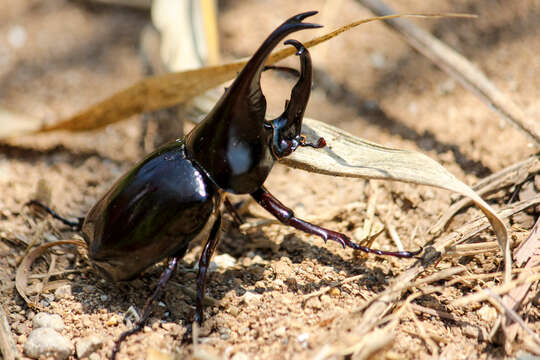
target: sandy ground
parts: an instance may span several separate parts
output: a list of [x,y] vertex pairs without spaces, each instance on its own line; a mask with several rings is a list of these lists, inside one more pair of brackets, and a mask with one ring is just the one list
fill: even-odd
[[[366,256],[279,225],[253,228],[242,234],[231,227],[228,218],[217,255],[229,254],[235,265],[221,266],[209,275],[207,294],[220,302],[206,308],[206,319],[196,354],[198,358],[273,359],[312,359],[326,346],[355,335],[343,331],[339,323],[354,309],[382,290],[415,260]],[[362,26],[312,52],[314,65],[344,87],[353,101],[332,98],[316,83],[306,115],[332,124],[374,142],[423,152],[435,159],[468,185],[534,153],[527,139],[466,90],[381,24]],[[143,77],[143,69],[138,49],[140,31],[151,19],[146,12],[121,7],[85,5],[86,1],[26,0],[0,3],[0,106],[51,122],[84,108]],[[70,238],[74,234],[53,220],[37,216],[22,205],[36,195],[38,181],[43,180],[56,210],[71,216],[83,216],[112,182],[145,154],[141,145],[142,123],[138,117],[100,131],[77,134],[61,133],[24,138],[0,147],[0,296],[20,352],[32,328],[32,312],[14,290],[15,270],[28,242]],[[532,0],[498,2],[470,0],[428,2],[409,0],[392,2],[397,11],[472,12],[481,15],[477,20],[446,19],[415,21],[461,52],[481,69],[532,118],[540,118],[539,90],[540,86],[540,2]],[[377,192],[376,219],[394,227],[406,248],[415,249],[434,238],[427,232],[453,200],[449,192],[406,184],[345,179],[310,174],[277,165],[265,185],[300,216],[356,237],[362,232],[368,200]],[[447,320],[424,313],[402,314],[390,345],[376,354],[376,358],[499,358],[505,356],[504,348],[488,339],[497,316],[494,308],[486,302],[454,309],[448,302],[477,290],[501,283],[500,275],[485,280],[455,284],[444,291],[416,298],[415,304],[451,313],[456,320]],[[73,295],[55,299],[54,291],[41,297],[47,312],[59,314],[67,325],[61,333],[73,342],[93,334],[103,338],[103,346],[96,354],[106,359],[116,337],[129,327],[121,320],[130,306],[140,309],[158,279],[162,265],[151,268],[134,281],[114,285],[100,278],[77,252],[57,251],[55,270],[75,269],[79,271],[53,279],[68,279]],[[304,1],[301,6],[281,0],[248,2],[220,1],[220,39],[225,61],[250,55],[269,32],[290,15],[310,9],[325,10],[313,20],[330,29],[371,14],[353,1]],[[122,348],[120,359],[144,359],[156,350],[181,359],[194,354],[193,344],[181,341],[194,311],[194,268],[201,245],[194,244],[143,332],[129,338]],[[444,259],[425,275],[460,264],[473,274],[495,273],[502,270],[502,256],[496,251],[475,256]],[[292,81],[265,73],[263,81],[271,112],[279,112]],[[512,219],[512,236],[519,241],[526,237],[538,213],[528,213]],[[533,331],[540,332],[540,314],[537,297],[522,314]],[[305,301],[303,297],[335,282],[360,274],[366,275]],[[372,246],[390,250],[395,246],[386,230]],[[477,209],[470,209],[454,218],[452,228],[480,214]],[[507,193],[499,193],[489,201],[496,207],[509,199]],[[46,272],[51,256],[35,265],[33,273]],[[474,237],[475,242],[496,240],[491,230]],[[421,338],[416,318],[434,343]],[[316,31],[297,35],[298,40],[310,39]],[[382,109],[376,115],[365,110],[371,107]],[[520,350],[519,337],[510,354]]]

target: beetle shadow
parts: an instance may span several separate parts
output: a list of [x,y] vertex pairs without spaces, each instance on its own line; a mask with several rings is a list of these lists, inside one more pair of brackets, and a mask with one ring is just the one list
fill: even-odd
[[0,154],[8,158],[19,160],[22,160],[29,163],[43,160],[49,163],[55,163],[55,162],[72,164],[75,167],[82,165],[86,161],[91,158],[96,158],[100,160],[109,162],[119,166],[124,165],[122,161],[115,160],[101,154],[97,151],[87,151],[71,149],[62,144],[56,144],[49,148],[43,149],[38,149],[23,145],[19,145],[4,143],[0,143]]
[[492,170],[480,161],[472,159],[469,155],[463,152],[458,145],[442,141],[431,131],[425,130],[421,133],[409,125],[390,115],[375,101],[363,98],[352,90],[350,87],[344,84],[338,83],[322,70],[315,68],[314,73],[317,82],[321,82],[320,86],[330,101],[352,109],[367,122],[380,128],[384,128],[391,134],[399,136],[403,139],[414,142],[421,149],[427,151],[434,151],[440,154],[450,152],[454,157],[455,162],[467,173],[471,173],[479,177],[484,177],[491,174]]
[[[301,264],[305,259],[313,260],[319,266],[332,267],[335,272],[347,277],[363,274],[367,275],[357,282],[376,292],[382,291],[386,285],[385,279],[393,276],[392,272],[377,266],[371,268],[365,266],[365,259],[357,258],[346,260],[326,247],[310,244],[293,234],[286,237],[278,251],[257,248],[256,254],[262,258],[262,262],[254,262],[244,265],[239,262],[233,267],[218,271],[210,271],[207,282],[206,296],[212,299],[210,304],[206,304],[205,310],[215,313],[223,311],[223,307],[213,301],[221,302],[231,291],[240,298],[247,292],[262,294],[275,291],[289,291],[301,297],[326,287],[336,285],[334,280],[321,279],[317,281],[301,281],[292,268],[290,274],[278,274],[272,268],[270,261],[283,261],[282,256],[290,259],[289,265]],[[72,294],[76,302],[80,303],[84,314],[94,315],[101,314],[105,308],[109,313],[124,317],[132,305],[140,313],[146,300],[150,297],[165,267],[162,263],[148,269],[134,280],[116,283],[103,279],[97,271],[90,271],[72,284]],[[148,325],[155,322],[170,321],[175,322],[186,328],[190,325],[195,312],[195,301],[197,272],[193,263],[181,259],[178,268],[167,285],[165,293],[154,303]],[[235,254],[236,259],[250,258],[249,247],[245,246],[243,251]],[[227,236],[226,241],[235,240]],[[207,319],[213,316],[207,314]],[[282,282],[275,282],[279,278]]]

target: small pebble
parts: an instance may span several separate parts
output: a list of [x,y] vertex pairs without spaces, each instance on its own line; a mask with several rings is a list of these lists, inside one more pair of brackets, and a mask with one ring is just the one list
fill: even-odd
[[27,356],[35,359],[47,357],[52,357],[61,360],[66,359],[71,355],[73,347],[71,342],[51,328],[39,328],[32,331],[29,336],[28,339],[24,345],[24,352]]
[[102,339],[96,336],[90,336],[90,337],[79,339],[75,345],[76,349],[77,357],[80,359],[86,357],[98,350],[102,347],[103,343]]
[[228,308],[228,312],[232,315],[236,317],[239,313],[240,312],[238,308],[239,307],[237,307],[233,305]]
[[247,354],[241,353],[236,353],[236,354],[232,356],[231,360],[248,360],[251,358],[246,355]]
[[222,340],[226,340],[229,339],[231,331],[229,328],[220,328],[219,333],[220,333],[220,337]]
[[303,348],[307,348],[308,346],[309,333],[301,333],[297,338],[298,342],[300,343]]
[[319,298],[317,297],[312,297],[306,301],[306,306],[318,310],[322,308],[321,302]]
[[72,290],[71,285],[67,284],[56,289],[54,295],[56,299],[64,299],[68,298],[72,296]]
[[106,325],[109,326],[117,326],[120,321],[119,316],[115,314],[116,315],[113,315],[107,320]]
[[100,355],[96,353],[93,353],[89,355],[88,359],[91,360],[101,360],[101,359]]
[[63,330],[65,325],[61,317],[57,314],[49,314],[44,312],[40,312],[33,317],[32,321],[34,329],[43,328],[50,328],[59,331]]
[[334,298],[336,298],[340,296],[341,295],[341,291],[337,288],[331,288],[329,291],[329,295]]
[[284,326],[280,326],[282,327],[277,328],[274,332],[275,335],[279,337],[284,336],[286,333],[286,327]]
[[488,305],[484,305],[478,310],[478,314],[481,319],[486,322],[490,323],[494,323],[497,317],[497,311],[492,306]]
[[19,25],[14,25],[8,29],[7,38],[9,44],[14,48],[20,48],[24,46],[27,40],[27,33],[25,28]]
[[140,317],[135,307],[131,306],[130,306],[124,315],[124,323],[129,326],[130,326],[138,321],[139,321]]
[[369,58],[373,67],[377,69],[384,69],[387,65],[386,56],[383,54],[379,52],[374,52],[369,55]]
[[246,304],[251,305],[257,304],[261,300],[262,296],[263,295],[259,294],[249,291],[248,291],[241,297],[243,302]]
[[462,327],[462,333],[466,336],[470,338],[478,338],[480,333],[479,334],[479,329],[471,325],[466,326]]
[[101,295],[100,298],[101,302],[106,302],[109,298],[109,296],[105,294]]
[[236,264],[236,259],[230,255],[228,254],[221,254],[214,257],[212,262],[218,267],[216,268],[225,269],[232,267]]
[[17,338],[17,343],[20,344],[24,344],[26,342],[27,338],[25,335],[19,335]]

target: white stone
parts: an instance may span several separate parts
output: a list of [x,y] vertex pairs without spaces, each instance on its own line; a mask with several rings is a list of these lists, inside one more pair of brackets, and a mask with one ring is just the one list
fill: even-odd
[[72,353],[73,346],[72,343],[60,334],[51,328],[44,327],[33,330],[30,334],[24,346],[24,352],[27,356],[35,359],[49,357],[60,360],[67,359]]

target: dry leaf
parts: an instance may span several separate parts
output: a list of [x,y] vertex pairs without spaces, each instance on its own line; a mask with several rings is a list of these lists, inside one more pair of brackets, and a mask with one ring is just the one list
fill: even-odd
[[0,139],[5,138],[12,136],[17,136],[26,134],[34,132],[39,130],[42,124],[42,123],[39,119],[30,117],[22,114],[13,112],[4,108],[0,107]]
[[60,245],[69,244],[85,247],[86,249],[86,245],[85,241],[72,239],[73,240],[62,240],[43,244],[37,247],[32,250],[24,257],[16,271],[16,288],[19,294],[25,301],[29,307],[34,308],[38,308],[37,304],[36,304],[29,299],[27,295],[27,288],[28,278],[30,271],[31,267],[35,260],[43,254],[48,248]]
[[500,247],[504,255],[505,269],[509,278],[511,267],[511,258],[507,230],[502,220],[488,204],[469,187],[456,178],[442,166],[427,156],[413,151],[393,149],[360,139],[340,129],[313,119],[304,118],[303,133],[310,139],[315,140],[322,136],[327,142],[327,147],[320,149],[315,149],[304,147],[298,149],[280,162],[286,165],[312,172],[337,176],[370,178],[375,179],[395,180],[437,187],[456,192],[473,200],[484,213],[489,220],[495,232]]
[[[243,68],[247,61],[245,60],[217,66],[206,67],[199,69],[150,77],[146,78],[69,118],[52,125],[47,125],[36,132],[46,132],[58,130],[77,131],[84,131],[97,129],[122,120],[139,113],[146,112],[168,107],[185,102],[235,77],[238,72]],[[351,23],[329,33],[304,43],[307,48],[317,45],[357,26],[372,21],[405,17],[423,17],[427,18],[450,17],[470,18],[475,16],[467,14],[400,14],[370,18]],[[267,66],[294,54],[296,49],[289,47],[271,54],[267,61]],[[0,138],[32,132],[31,129],[22,128],[12,132],[0,132]]]

